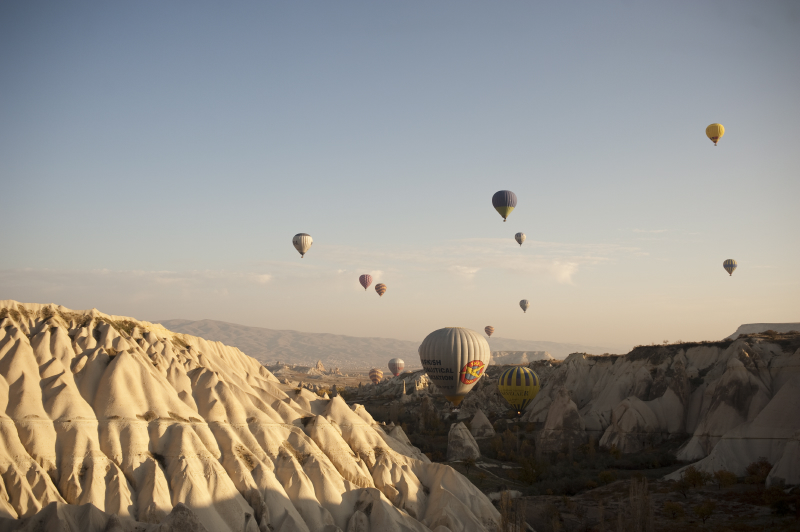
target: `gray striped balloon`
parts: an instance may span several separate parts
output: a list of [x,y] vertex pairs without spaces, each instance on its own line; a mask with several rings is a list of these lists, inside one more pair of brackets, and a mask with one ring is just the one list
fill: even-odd
[[483,336],[473,330],[457,327],[449,327],[434,331],[425,338],[418,349],[421,362],[429,377],[436,385],[439,392],[457,407],[464,397],[480,379],[490,362],[491,354],[489,345]]
[[303,258],[305,253],[309,250],[313,242],[313,240],[311,236],[305,233],[299,233],[294,236],[292,240],[293,245],[301,255],[301,258]]
[[394,358],[389,361],[388,366],[393,375],[396,376],[401,372],[402,372],[405,366],[403,360],[399,358]]

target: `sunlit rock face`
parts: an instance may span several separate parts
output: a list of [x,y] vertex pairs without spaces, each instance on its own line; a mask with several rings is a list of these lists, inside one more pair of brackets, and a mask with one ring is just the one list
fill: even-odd
[[474,438],[485,438],[494,437],[496,433],[492,424],[483,412],[479,408],[470,422],[470,432]]
[[593,437],[602,446],[615,447],[625,453],[637,452],[650,445],[674,438],[689,439],[678,451],[679,460],[698,461],[697,467],[707,470],[727,469],[741,475],[749,464],[765,456],[774,466],[769,482],[800,483],[800,456],[797,452],[800,427],[800,333],[779,334],[767,333],[712,343],[638,347],[627,355],[595,356],[572,354],[543,380],[544,388],[526,410],[522,420],[543,424],[539,437],[547,449],[565,448]]
[[460,461],[470,459],[476,459],[480,457],[480,451],[477,443],[467,427],[462,423],[452,423],[448,436],[447,461]]
[[178,530],[181,520],[198,520],[209,532],[349,530],[426,531],[444,524],[451,530],[497,530],[500,517],[488,499],[451,467],[431,463],[396,429],[390,435],[360,406],[349,407],[340,397],[326,400],[307,390],[290,390],[260,364],[237,349],[195,337],[173,333],[156,324],[90,311],[74,311],[58,306],[0,301],[0,528],[12,529],[11,520],[30,529],[32,516],[86,530],[102,525],[104,530]]

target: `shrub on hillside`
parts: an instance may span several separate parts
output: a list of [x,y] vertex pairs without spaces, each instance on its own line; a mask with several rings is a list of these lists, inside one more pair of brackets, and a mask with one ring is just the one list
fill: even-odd
[[604,484],[608,484],[617,480],[617,475],[615,471],[609,470],[599,472],[598,477],[599,481]]
[[695,515],[702,520],[703,524],[712,516],[716,507],[716,503],[714,501],[706,499],[702,504],[698,505],[693,508]]
[[538,462],[534,459],[528,458],[520,461],[522,467],[517,478],[521,481],[529,484],[533,484],[538,481],[543,474],[547,471],[549,464],[546,462]]
[[671,501],[665,501],[663,509],[665,514],[672,519],[676,519],[683,518],[685,514],[684,508],[680,503]]
[[685,498],[687,498],[688,492],[690,488],[689,483],[684,479],[686,478],[682,478],[672,483],[671,487],[671,491],[681,494]]
[[703,486],[712,480],[712,475],[707,472],[699,470],[693,466],[689,466],[683,473],[683,477],[691,488],[696,488]]
[[750,484],[764,485],[768,475],[773,466],[768,462],[766,458],[762,457],[757,461],[747,466],[746,471],[746,477],[745,481]]
[[713,474],[714,480],[718,487],[718,489],[735,485],[737,481],[737,478],[735,474],[729,471],[723,470],[718,470]]

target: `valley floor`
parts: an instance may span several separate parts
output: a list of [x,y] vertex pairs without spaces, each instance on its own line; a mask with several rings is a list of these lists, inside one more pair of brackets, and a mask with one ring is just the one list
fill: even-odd
[[[363,403],[377,421],[400,423],[411,442],[431,459],[452,466],[492,499],[501,513],[509,520],[522,519],[538,532],[668,531],[779,532],[800,530],[800,488],[765,487],[763,479],[737,478],[734,485],[718,487],[707,476],[703,485],[691,486],[662,478],[690,464],[675,459],[675,451],[688,440],[671,440],[636,453],[624,455],[614,449],[602,449],[592,442],[572,450],[566,449],[559,453],[536,453],[534,424],[502,419],[494,424],[509,427],[492,438],[478,438],[482,456],[474,461],[446,461],[449,427],[456,419],[442,421],[434,427],[420,430],[420,424],[387,406],[380,398]],[[504,491],[512,498],[506,504],[501,500]],[[638,525],[635,508],[638,504],[642,509]]]

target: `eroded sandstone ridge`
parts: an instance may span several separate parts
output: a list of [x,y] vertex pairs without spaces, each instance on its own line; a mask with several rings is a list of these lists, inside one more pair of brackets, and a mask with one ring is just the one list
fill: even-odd
[[237,349],[192,336],[176,334],[156,324],[90,311],[72,311],[61,306],[0,302],[0,520],[29,518],[50,504],[47,516],[90,514],[89,506],[77,513],[61,511],[62,505],[91,505],[100,511],[117,516],[123,530],[159,530],[142,524],[177,518],[173,508],[183,502],[209,532],[270,531],[426,531],[443,527],[452,531],[495,530],[500,518],[490,501],[452,467],[431,463],[405,439],[388,435],[361,406],[350,407],[338,396],[328,401],[307,390],[288,390],[263,366]]
[[548,452],[579,445],[592,437],[602,446],[614,446],[624,453],[632,453],[667,439],[689,439],[678,451],[678,459],[696,463],[697,468],[709,471],[725,469],[742,476],[748,464],[765,456],[774,466],[767,483],[784,481],[789,484],[800,484],[800,333],[778,333],[772,331],[716,342],[637,347],[627,355],[593,356],[574,353],[554,369],[542,366],[543,389],[526,410],[522,419],[540,424],[537,439],[537,447]]

